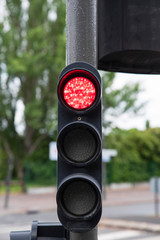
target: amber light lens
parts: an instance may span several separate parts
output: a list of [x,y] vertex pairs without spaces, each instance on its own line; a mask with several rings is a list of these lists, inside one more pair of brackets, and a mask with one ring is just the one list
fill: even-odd
[[94,84],[88,79],[84,77],[75,77],[68,81],[64,87],[63,94],[64,99],[66,102],[70,107],[78,110],[85,109],[91,106],[95,100],[96,96],[96,90]]

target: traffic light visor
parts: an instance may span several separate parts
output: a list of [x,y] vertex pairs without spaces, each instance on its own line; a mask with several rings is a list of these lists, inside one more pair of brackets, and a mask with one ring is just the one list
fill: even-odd
[[88,109],[95,105],[99,98],[100,92],[100,88],[98,83],[95,77],[89,72],[85,70],[80,69],[76,69],[69,72],[64,75],[61,80],[58,89],[58,94],[62,103],[68,107],[77,111],[80,111]]

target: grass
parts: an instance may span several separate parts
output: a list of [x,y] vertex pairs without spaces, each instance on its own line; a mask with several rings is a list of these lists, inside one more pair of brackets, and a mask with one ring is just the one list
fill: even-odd
[[[12,185],[10,188],[10,193],[21,193],[21,186],[19,185]],[[34,183],[32,184],[27,184],[26,188],[36,188],[41,187],[52,186],[52,187],[56,185],[43,185],[45,184],[42,185]],[[6,192],[6,186],[2,185],[0,185],[0,194],[5,194]]]
[[[14,185],[10,187],[10,192],[13,193],[20,193],[21,191],[21,186],[19,185]],[[5,194],[6,191],[6,187],[4,186],[0,186],[0,194]]]

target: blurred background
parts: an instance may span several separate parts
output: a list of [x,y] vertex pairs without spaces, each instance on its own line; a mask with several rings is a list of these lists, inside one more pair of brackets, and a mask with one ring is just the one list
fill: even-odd
[[[14,229],[21,230],[19,226],[28,227],[35,216],[40,220],[52,220],[57,219],[55,198],[56,188],[56,161],[49,160],[49,142],[56,141],[57,133],[57,83],[58,75],[65,66],[65,0],[0,0],[0,7],[0,232],[3,240],[8,239],[9,232]],[[104,213],[103,218],[119,219],[129,218],[135,221],[149,222],[148,218],[155,224],[159,223],[158,217],[159,213],[158,204],[159,195],[155,195],[154,187],[150,190],[150,179],[160,176],[160,113],[159,106],[160,96],[159,92],[160,86],[160,76],[155,76],[101,72],[103,86],[103,149],[116,149],[117,155],[110,158],[104,166],[106,170],[103,177],[106,184],[104,198]],[[142,204],[123,209],[125,204],[132,205],[136,203]],[[50,215],[46,215],[49,210],[54,212]],[[113,206],[123,206],[118,210]],[[110,228],[104,222],[103,227]],[[146,203],[151,204],[143,208]]]

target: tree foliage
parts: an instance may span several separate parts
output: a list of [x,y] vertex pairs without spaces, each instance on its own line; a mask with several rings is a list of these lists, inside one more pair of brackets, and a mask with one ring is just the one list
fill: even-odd
[[[44,139],[50,134],[55,135],[57,123],[56,118],[57,105],[56,88],[58,75],[65,64],[65,36],[64,32],[65,24],[65,4],[63,0],[40,0],[36,1],[32,0],[25,1],[21,0],[6,0],[4,8],[4,15],[3,19],[0,23],[0,104],[0,138],[3,146],[9,158],[14,159],[16,165],[20,176],[23,174],[23,164],[26,158],[34,152],[43,139]],[[20,101],[24,105],[23,122],[24,131],[20,131],[16,123],[17,106]]]
[[[14,161],[19,177],[24,177],[24,170],[25,162],[32,159],[31,167],[36,169],[36,161],[42,164],[41,160],[38,161],[40,149],[43,145],[44,140],[48,141],[48,136],[55,138],[57,130],[57,100],[56,89],[58,76],[65,64],[65,0],[5,0],[4,15],[1,19],[0,24],[0,117],[0,139],[2,147],[7,155],[10,162]],[[141,106],[136,106],[136,101],[140,88],[138,84],[132,85],[128,85],[118,90],[113,89],[114,73],[107,73],[103,75],[103,87],[104,105],[103,109],[104,113],[118,116],[123,113],[130,110],[137,112]],[[20,103],[24,108],[20,114],[23,116],[21,128],[17,124],[17,113],[20,111],[18,107]],[[49,159],[42,156],[43,162]],[[111,122],[107,122],[108,127]],[[40,170],[36,175],[40,175]]]
[[136,129],[127,130],[123,130],[116,128],[108,135],[107,142],[108,148],[112,148],[118,150],[118,155],[112,159],[108,166],[108,171],[109,181],[118,182],[130,182],[147,181],[153,176],[160,176],[160,148],[159,144],[160,140],[160,128],[147,129],[144,131],[140,131]]
[[114,118],[116,118],[127,112],[127,113],[138,114],[141,109],[143,108],[145,103],[138,103],[138,97],[139,95],[142,91],[141,87],[139,83],[130,83],[126,84],[118,89],[114,87],[115,73],[111,72],[106,72],[108,73],[102,74],[102,80],[103,88],[102,86],[103,93],[102,91],[103,99],[103,114],[104,118],[103,120],[104,124],[104,128],[109,127],[115,127],[113,123],[114,122]]

